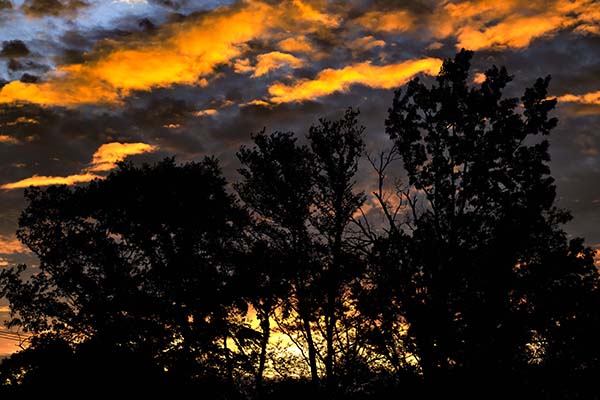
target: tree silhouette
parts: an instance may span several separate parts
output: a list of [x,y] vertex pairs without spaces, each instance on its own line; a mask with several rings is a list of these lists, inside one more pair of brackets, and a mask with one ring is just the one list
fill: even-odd
[[215,159],[206,159],[201,162],[177,166],[170,158],[152,166],[146,165],[140,168],[125,163],[107,178],[73,189],[63,186],[28,190],[26,194],[29,204],[20,218],[18,236],[39,258],[39,267],[28,280],[21,276],[25,266],[3,271],[0,277],[2,293],[11,303],[12,318],[7,324],[50,337],[57,337],[71,345],[76,352],[98,349],[111,354],[129,353],[148,360],[174,376],[197,376],[222,365],[214,360],[227,356],[219,344],[228,338],[227,313],[236,303],[238,293],[232,293],[227,284],[228,277],[235,264],[237,238],[246,218],[233,197],[225,191],[225,184]]
[[315,177],[315,209],[314,224],[322,239],[324,253],[321,257],[322,263],[322,276],[321,287],[324,292],[325,302],[323,313],[324,317],[326,350],[325,367],[328,390],[333,393],[335,386],[335,335],[339,318],[344,305],[341,301],[350,281],[358,275],[359,259],[348,244],[346,234],[354,214],[364,202],[364,193],[355,191],[358,163],[364,149],[363,134],[365,128],[358,125],[358,111],[348,109],[343,118],[336,121],[321,120],[319,125],[311,127],[308,138],[314,157],[317,170]]
[[[238,154],[243,166],[240,170],[243,180],[237,185],[238,193],[258,218],[255,233],[262,236],[271,250],[271,257],[287,260],[279,267],[288,269],[284,273],[271,270],[269,285],[277,284],[277,279],[284,280],[293,293],[284,306],[299,312],[308,349],[308,361],[313,383],[319,380],[318,354],[313,329],[320,330],[321,321],[324,326],[325,355],[322,359],[329,388],[332,392],[335,385],[334,369],[336,348],[335,334],[343,305],[341,301],[348,282],[358,275],[356,269],[358,263],[347,245],[346,233],[352,217],[364,200],[362,193],[355,193],[355,177],[363,148],[363,127],[358,125],[358,112],[349,109],[341,119],[333,121],[323,119],[310,128],[307,138],[310,147],[298,145],[293,134],[277,132],[267,136],[263,131],[253,137],[255,144],[253,148],[242,148]],[[268,329],[267,316],[273,312],[274,301],[261,297],[261,304],[253,305],[266,309],[259,312],[264,325],[263,332]]]
[[312,381],[318,382],[317,352],[314,342],[311,324],[315,318],[315,304],[312,289],[314,261],[314,247],[309,230],[311,211],[314,196],[313,179],[315,172],[311,154],[306,146],[299,146],[292,133],[276,132],[267,136],[264,131],[253,136],[255,146],[251,148],[242,147],[238,153],[242,167],[239,171],[243,179],[236,187],[241,198],[256,215],[255,231],[258,241],[262,246],[270,249],[269,260],[263,260],[263,266],[273,265],[273,258],[279,258],[282,270],[272,269],[268,279],[271,287],[266,298],[262,295],[253,304],[256,308],[262,323],[263,335],[269,335],[269,318],[275,310],[275,301],[271,298],[273,285],[288,287],[287,295],[282,297],[286,310],[295,309],[302,321],[301,327],[306,338],[308,349],[308,359]]
[[[20,266],[0,271],[0,294],[10,300],[11,314],[7,325],[32,333],[28,347],[4,360],[0,366],[0,387],[8,394],[42,394],[47,387],[63,395],[66,388],[110,394],[155,395],[159,390],[192,389],[223,399],[325,397],[350,399],[397,398],[399,394],[426,396],[507,396],[539,398],[600,398],[594,382],[600,370],[600,278],[594,264],[594,252],[581,238],[570,238],[563,227],[572,217],[555,205],[556,189],[549,168],[548,136],[558,121],[549,115],[557,102],[547,97],[548,78],[537,80],[519,99],[503,97],[512,78],[504,68],[491,67],[480,85],[469,85],[471,52],[463,51],[445,62],[436,80],[428,86],[416,78],[396,93],[385,125],[393,147],[377,157],[366,156],[377,176],[369,207],[362,207],[366,197],[357,184],[364,147],[364,129],[358,122],[358,111],[350,109],[338,120],[322,119],[308,130],[305,145],[292,133],[253,134],[251,146],[242,146],[238,152],[240,180],[230,189],[215,158],[179,165],[172,159],[138,167],[125,162],[105,179],[77,187],[53,186],[26,190],[28,204],[19,221],[18,238],[39,258],[39,268]],[[405,184],[389,185],[388,178],[394,162],[401,161],[408,179]]]
[[462,50],[454,59],[445,62],[435,83],[429,88],[416,79],[410,82],[403,93],[397,90],[385,127],[394,143],[408,175],[408,187],[403,196],[408,218],[405,225],[394,224],[387,236],[376,243],[372,260],[379,299],[390,298],[388,314],[397,313],[406,319],[424,377],[434,387],[441,384],[460,385],[466,382],[458,377],[494,384],[522,372],[532,364],[551,362],[554,339],[569,329],[565,322],[579,312],[571,294],[565,304],[555,304],[568,291],[587,293],[586,310],[598,304],[593,293],[598,278],[590,251],[578,240],[568,241],[561,225],[569,220],[569,214],[554,207],[555,188],[548,166],[548,142],[537,137],[548,135],[558,120],[547,117],[557,101],[547,99],[548,78],[540,79],[519,99],[502,97],[503,88],[512,80],[505,69],[494,67],[485,72],[486,80],[478,87],[470,88],[467,83],[472,53]]

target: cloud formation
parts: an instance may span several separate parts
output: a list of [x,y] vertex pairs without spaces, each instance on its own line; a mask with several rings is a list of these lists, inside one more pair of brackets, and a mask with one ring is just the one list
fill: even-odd
[[58,16],[64,14],[71,15],[79,9],[88,6],[88,3],[81,0],[26,0],[20,8],[29,16],[37,18],[47,16]]
[[558,97],[557,99],[559,102],[576,103],[595,105],[600,105],[600,91],[595,91],[597,92],[592,92],[584,94],[579,95],[571,94],[566,94]]
[[315,79],[301,79],[289,85],[281,83],[275,83],[269,87],[270,101],[276,103],[298,102],[311,100],[337,92],[347,91],[353,85],[358,84],[379,89],[388,89],[397,87],[405,83],[419,73],[434,75],[438,73],[443,60],[435,58],[425,58],[417,60],[411,60],[400,63],[379,66],[366,62],[350,65],[340,69],[326,69],[320,72]]
[[454,39],[456,49],[465,48],[473,50],[492,49],[496,50],[521,49],[529,46],[533,40],[554,35],[563,30],[570,30],[579,34],[600,34],[600,3],[594,0],[507,0],[499,1],[477,0],[451,0],[432,3],[428,12],[416,11],[401,4],[395,9],[383,11],[377,10],[367,12],[352,21],[369,31],[391,33],[413,32],[421,36],[428,35],[434,40],[443,39]]
[[10,236],[0,235],[0,255],[8,255],[18,253],[27,253],[30,251],[14,236]]
[[89,167],[83,169],[80,173],[63,177],[59,176],[43,176],[37,175],[15,182],[2,185],[0,189],[10,190],[24,188],[35,186],[62,185],[73,185],[79,183],[88,182],[98,178],[102,180],[103,176],[97,174],[97,172],[102,172],[109,171],[115,168],[118,162],[122,161],[129,156],[151,152],[157,150],[156,146],[143,143],[120,143],[116,142],[102,145],[93,155],[92,160]]
[[259,77],[286,66],[293,68],[300,68],[306,64],[305,60],[295,57],[294,55],[277,51],[264,54],[257,55],[257,63],[254,69],[253,77]]
[[[176,85],[205,86],[209,82],[204,78],[214,73],[219,66],[228,64],[244,52],[249,41],[267,36],[271,30],[284,29],[294,26],[294,31],[299,32],[317,26],[337,27],[338,20],[299,0],[287,1],[276,7],[261,1],[248,0],[231,7],[222,7],[207,13],[191,17],[182,22],[167,24],[150,37],[140,36],[112,43],[105,49],[91,55],[92,59],[83,63],[58,66],[55,70],[45,76],[43,83],[32,83],[13,81],[0,89],[0,103],[27,102],[48,106],[52,105],[70,107],[86,104],[118,103],[134,91],[144,91]],[[294,56],[275,52],[258,59],[258,76],[283,65],[300,65],[301,61]]]

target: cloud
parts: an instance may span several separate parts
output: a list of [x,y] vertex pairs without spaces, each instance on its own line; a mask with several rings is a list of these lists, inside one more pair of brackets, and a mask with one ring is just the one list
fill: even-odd
[[304,21],[316,23],[320,24],[328,28],[335,28],[339,26],[340,22],[340,17],[321,12],[310,4],[306,2],[299,0],[293,0],[292,3],[296,8],[296,17]]
[[472,50],[491,49],[497,50],[510,49],[519,49],[528,47],[533,40],[553,35],[562,30],[571,29],[577,32],[592,32],[591,27],[600,22],[600,4],[592,0],[555,0],[551,1],[531,0],[526,2],[521,0],[511,0],[491,2],[484,0],[469,1],[447,2],[436,10],[434,20],[430,25],[435,37],[440,38],[456,36],[457,40],[456,48],[467,48]]
[[201,110],[194,112],[194,115],[197,116],[201,117],[202,116],[209,116],[216,115],[220,112],[218,110],[214,109],[203,109],[205,110]]
[[287,52],[298,53],[311,53],[313,50],[312,46],[310,42],[306,37],[302,36],[296,37],[290,37],[282,40],[277,43],[280,49]]
[[90,173],[84,174],[77,174],[64,177],[35,175],[31,177],[12,183],[5,184],[0,187],[0,189],[10,190],[14,189],[27,188],[33,186],[65,185],[72,185],[78,183],[88,182],[101,177]]
[[[54,70],[44,75],[41,83],[31,83],[12,81],[0,90],[0,103],[29,102],[46,106],[61,106],[72,107],[84,104],[117,104],[135,91],[145,91],[177,85],[194,86],[205,86],[209,83],[205,77],[215,73],[217,69],[242,55],[248,48],[247,43],[258,38],[268,38],[272,31],[277,30],[295,34],[316,29],[323,26],[332,27],[337,26],[338,19],[322,12],[309,4],[298,0],[286,1],[275,6],[263,1],[246,0],[229,7],[220,7],[212,11],[194,15],[181,21],[163,25],[151,34],[130,35],[124,39],[105,42],[101,49],[89,54],[85,62],[59,66]],[[288,58],[288,63],[298,61]]]
[[351,42],[351,48],[356,50],[356,49],[364,51],[370,50],[374,48],[381,47],[385,47],[386,43],[385,41],[381,40],[370,35],[363,37],[359,38]]
[[369,62],[358,63],[339,69],[326,69],[320,72],[315,79],[301,79],[290,85],[275,83],[269,87],[270,101],[274,103],[300,102],[307,100],[311,100],[337,92],[347,92],[351,86],[357,84],[380,89],[388,89],[397,87],[405,83],[418,73],[425,73],[431,75],[437,74],[443,61],[436,58],[424,58],[426,59],[413,60],[381,66],[373,65]]
[[296,57],[291,54],[279,52],[279,50],[264,54],[257,55],[257,63],[254,69],[253,77],[259,77],[269,73],[270,72],[286,66],[293,68],[299,68],[305,65],[305,60]]
[[119,42],[102,54],[96,54],[97,59],[82,63],[60,66],[46,77],[46,81],[37,85],[14,81],[4,86],[0,92],[0,103],[19,101],[47,105],[72,106],[93,103],[117,103],[134,90],[147,90],[175,85],[206,85],[201,77],[213,73],[216,67],[242,54],[244,43],[263,34],[267,28],[270,6],[259,2],[248,2],[239,7],[222,8],[185,21],[166,25],[149,40],[145,37],[135,38]]
[[11,136],[3,134],[0,134],[0,143],[13,144],[19,143],[17,142],[19,141],[15,138]]
[[576,103],[594,105],[600,105],[600,91],[595,91],[597,92],[592,92],[584,94],[578,95],[571,94],[567,94],[557,97],[558,102]]
[[473,79],[473,83],[478,84],[484,83],[486,79],[486,75],[484,73],[478,72],[474,74]]
[[89,3],[79,0],[26,0],[20,8],[29,16],[38,18],[45,16],[58,16],[64,14],[72,14],[82,7],[87,7]]
[[2,48],[0,51],[0,56],[5,57],[21,57],[26,56],[30,54],[30,52],[28,48],[24,42],[20,40],[11,40],[7,41],[3,41]]
[[18,253],[29,253],[29,251],[16,237],[12,236],[8,236],[0,235],[0,254],[5,255],[13,254]]
[[397,33],[407,31],[413,28],[415,23],[415,17],[407,10],[395,10],[391,11],[370,11],[355,19],[353,23],[357,24],[370,31],[377,32],[392,32]]
[[26,188],[32,186],[65,185],[71,185],[79,183],[88,182],[98,178],[102,180],[103,176],[97,174],[97,172],[103,172],[111,170],[116,167],[118,162],[122,161],[129,156],[155,151],[158,147],[143,143],[123,143],[115,142],[102,145],[93,155],[92,160],[89,167],[83,169],[80,173],[63,177],[59,176],[43,176],[37,175],[15,182],[2,185],[0,189],[10,190],[15,189]]
[[501,1],[471,0],[451,1],[435,2],[428,12],[418,11],[404,6],[384,11],[380,10],[368,11],[351,22],[370,32],[382,32],[393,34],[408,32],[416,33],[422,38],[429,34],[434,39],[456,38],[456,48],[467,48],[473,50],[490,49],[494,50],[521,49],[529,46],[533,40],[554,35],[562,30],[570,30],[579,34],[600,34],[600,3],[594,0],[505,0]]
[[559,15],[545,15],[527,17],[519,16],[512,16],[499,23],[488,28],[481,29],[476,27],[469,26],[465,26],[459,29],[457,48],[467,48],[473,50],[478,50],[492,48],[498,49],[515,48],[517,49],[527,47],[535,39],[555,32],[569,25],[569,20]]
[[151,152],[156,150],[155,146],[144,143],[123,143],[115,142],[102,145],[94,154],[92,159],[91,166],[86,171],[91,172],[108,171],[114,169],[117,165],[118,162],[122,161],[129,156]]

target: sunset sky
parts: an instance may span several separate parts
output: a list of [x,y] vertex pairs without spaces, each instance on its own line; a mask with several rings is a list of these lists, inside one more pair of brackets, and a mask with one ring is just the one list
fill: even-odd
[[[438,72],[441,62],[464,47],[476,51],[472,79],[476,85],[487,67],[505,65],[515,78],[508,91],[510,95],[518,95],[539,76],[552,75],[551,95],[560,99],[555,115],[561,120],[551,140],[552,172],[557,181],[559,205],[571,209],[576,219],[566,228],[573,235],[584,236],[589,245],[600,246],[600,2],[589,0],[504,0],[500,1],[368,0],[255,0],[241,1],[185,0],[0,0],[0,266],[32,259],[14,237],[18,216],[24,204],[23,188],[31,185],[76,184],[106,175],[119,160],[150,161],[173,155],[180,161],[197,160],[206,155],[218,155],[227,176],[235,179],[235,151],[258,129],[304,131],[321,116],[335,118],[348,106],[360,107],[362,123],[367,126],[367,149],[373,152],[390,146],[384,132],[384,121],[395,89],[416,75],[429,79]],[[362,176],[366,188],[371,177]]]

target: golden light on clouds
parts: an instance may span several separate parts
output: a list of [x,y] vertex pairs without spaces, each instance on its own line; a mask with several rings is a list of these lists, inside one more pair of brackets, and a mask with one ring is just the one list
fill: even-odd
[[473,83],[478,84],[484,83],[486,79],[486,75],[484,73],[478,72],[477,74],[476,72],[473,78]]
[[10,254],[21,253],[27,253],[30,251],[14,236],[6,236],[0,235],[0,254],[6,255]]
[[218,115],[219,113],[220,112],[216,109],[203,109],[205,110],[200,110],[195,112],[194,115],[200,117],[205,116],[209,116]]
[[5,184],[0,187],[2,189],[8,190],[26,188],[33,186],[65,185],[70,185],[92,181],[100,176],[90,173],[86,173],[84,174],[77,174],[63,177],[35,175],[31,177],[12,183]]
[[369,62],[358,63],[339,69],[327,69],[320,72],[315,79],[302,79],[290,85],[276,83],[269,87],[270,101],[274,103],[300,102],[307,100],[311,100],[337,92],[347,91],[353,85],[359,84],[373,88],[388,89],[400,86],[419,73],[434,75],[438,73],[443,61],[434,57],[417,60],[412,60],[400,63],[380,66],[373,65]]
[[305,61],[291,54],[276,51],[263,54],[257,56],[257,63],[252,76],[255,77],[259,77],[279,68],[286,66],[293,68],[299,68],[305,65]]
[[500,50],[509,48],[518,49],[528,47],[534,39],[556,34],[559,30],[570,29],[581,34],[600,34],[600,3],[594,0],[533,0],[529,1],[515,0],[492,1],[484,0],[469,0],[465,1],[448,1],[438,2],[425,13],[417,14],[407,9],[400,8],[384,11],[368,11],[353,22],[372,32],[396,33],[415,32],[422,36],[427,32],[435,39],[456,38],[456,47],[473,50],[488,49]]
[[[367,50],[385,46],[386,42],[373,34],[413,34],[437,44],[442,39],[455,38],[456,47],[474,50],[487,49],[520,49],[529,46],[534,39],[553,35],[562,30],[569,29],[580,34],[599,34],[600,3],[593,0],[532,0],[528,2],[513,0],[491,2],[486,0],[450,1],[436,3],[427,13],[418,14],[412,9],[400,7],[388,10],[370,10],[355,18],[349,13],[351,7],[341,5],[334,9],[324,0],[287,0],[275,3],[262,0],[245,0],[188,18],[182,22],[166,23],[151,34],[137,35],[104,43],[101,50],[92,50],[85,62],[59,66],[44,75],[40,83],[12,81],[0,89],[0,103],[29,102],[46,106],[74,107],[84,104],[118,104],[135,91],[146,91],[178,85],[206,87],[222,65],[234,65],[237,73],[252,73],[252,77],[261,77],[281,67],[299,68],[331,55],[318,49],[306,34],[328,30],[340,36],[351,50]],[[249,57],[250,43],[257,40],[267,44],[269,52]],[[277,83],[270,88],[275,102],[285,97],[277,92],[283,87]],[[297,90],[309,90],[325,83],[321,81],[293,88]],[[342,87],[333,91],[343,90],[344,79],[337,77]],[[309,55],[311,59],[298,58],[299,53]]]
[[380,47],[385,47],[386,43],[385,40],[377,39],[371,35],[363,37],[357,39],[352,42],[352,48],[360,50],[369,50]]
[[600,91],[593,92],[579,95],[570,94],[566,94],[558,97],[557,100],[560,102],[577,103],[595,105],[600,105]]
[[0,143],[16,144],[18,141],[17,139],[8,135],[2,134],[0,134]]
[[115,103],[135,90],[146,90],[178,84],[187,85],[205,85],[206,81],[199,78],[213,72],[215,67],[240,55],[243,49],[242,44],[263,34],[267,28],[267,21],[271,7],[261,2],[245,2],[243,6],[219,9],[193,20],[178,24],[166,25],[154,40],[126,42],[119,43],[109,52],[90,62],[59,67],[56,73],[49,77],[48,81],[40,84],[32,83],[12,82],[0,91],[0,102],[25,101],[45,105],[71,106],[88,103]]
[[503,1],[471,0],[469,1],[445,2],[434,11],[428,27],[434,38],[447,38],[453,36],[457,38],[456,48],[466,48],[471,50],[490,49],[501,50],[510,48],[519,49],[529,46],[533,40],[546,36],[554,35],[559,31],[566,29],[572,29],[576,32],[583,33],[594,33],[600,20],[600,3],[593,0],[555,0],[551,1],[533,0],[526,2],[519,0],[509,0]]
[[[340,22],[339,17],[334,15],[330,15],[321,11],[312,5],[305,1],[297,0],[292,0],[293,5],[297,8],[298,13],[295,16],[304,21],[316,23],[320,24],[328,28],[334,28],[339,26]],[[320,6],[323,6],[322,1]]]
[[[273,29],[290,30],[294,33],[301,33],[307,25],[335,27],[339,24],[338,18],[322,12],[308,3],[298,0],[286,1],[276,7],[262,1],[246,0],[235,6],[218,8],[180,23],[166,24],[153,38],[135,38],[113,43],[112,47],[96,55],[96,59],[82,63],[60,66],[54,71],[44,76],[45,81],[41,83],[10,82],[0,90],[0,103],[27,102],[48,106],[52,105],[70,107],[83,104],[106,103],[118,103],[133,91],[144,91],[176,85],[192,85],[204,86],[208,83],[205,77],[213,73],[218,66],[229,63],[245,51],[246,43],[254,39],[268,37]],[[278,65],[300,65],[301,61],[293,56],[282,53],[258,59],[259,76]],[[288,42],[287,47],[294,47],[293,42]],[[296,49],[301,42],[295,42]]]
[[378,32],[390,32],[397,33],[410,30],[414,25],[415,21],[415,17],[405,10],[395,10],[391,11],[371,11],[364,14],[353,22],[368,30]]
[[[13,81],[4,86],[0,91],[0,103],[23,102],[29,102],[45,106],[49,106],[53,105],[70,107],[82,104],[103,103],[115,103],[119,101],[119,97],[116,91],[104,84],[92,81],[83,76],[62,76],[60,77],[51,77],[48,82],[40,83],[26,83],[19,81]],[[60,67],[58,72],[61,72]]]
[[129,156],[151,152],[155,151],[158,147],[144,143],[125,143],[113,142],[101,146],[93,155],[91,165],[86,171],[92,172],[107,171],[116,168],[118,162],[122,161]]
[[282,50],[288,52],[305,53],[309,53],[313,51],[312,46],[310,42],[306,37],[302,36],[296,37],[290,37],[282,40],[278,42],[278,47]]
[[505,48],[523,48],[529,46],[532,40],[560,29],[565,26],[565,20],[560,16],[549,16],[515,17],[509,18],[491,27],[481,30],[471,26],[465,26],[459,30],[457,48],[465,48],[473,50],[478,50],[490,48],[504,49]]
[[90,166],[80,171],[80,173],[67,176],[47,176],[37,175],[15,182],[2,185],[0,189],[10,190],[14,189],[27,188],[33,186],[66,185],[73,185],[79,183],[89,182],[97,178],[102,179],[104,177],[95,173],[112,170],[116,167],[118,162],[123,160],[129,156],[155,151],[158,147],[142,143],[121,143],[115,142],[102,145],[94,154]]

